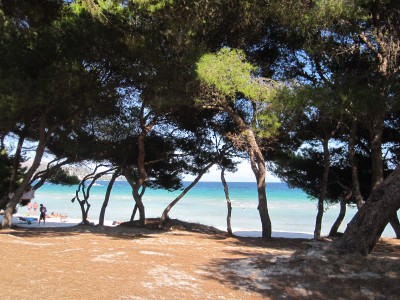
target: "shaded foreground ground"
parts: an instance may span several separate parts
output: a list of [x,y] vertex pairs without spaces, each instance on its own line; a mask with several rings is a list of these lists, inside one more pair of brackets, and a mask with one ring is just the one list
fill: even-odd
[[299,239],[283,239],[275,238],[269,241],[258,238],[232,238],[209,227],[192,224],[177,224],[165,231],[125,227],[75,227],[30,229],[17,228],[0,231],[1,258],[0,281],[1,299],[35,299],[236,299],[400,299],[400,240],[382,239],[370,257],[343,255],[339,257],[321,250],[330,243]]

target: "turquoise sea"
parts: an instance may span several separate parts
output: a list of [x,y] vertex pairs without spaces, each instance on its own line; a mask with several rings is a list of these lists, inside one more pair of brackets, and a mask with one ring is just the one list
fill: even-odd
[[[268,206],[272,224],[273,236],[289,236],[293,233],[302,233],[304,237],[312,237],[317,210],[316,201],[307,197],[305,193],[297,189],[291,189],[284,183],[267,183]],[[169,216],[173,218],[210,225],[221,229],[226,230],[226,223],[227,207],[223,188],[221,182],[200,182],[171,209]],[[230,196],[232,203],[232,229],[237,234],[251,236],[261,236],[261,224],[257,208],[258,202],[257,198],[256,183],[248,182],[230,182],[229,187]],[[50,184],[46,184],[37,191],[33,202],[42,203],[46,206],[48,212],[67,213],[69,218],[81,218],[80,206],[76,201],[72,204],[71,199],[75,196],[76,186],[70,187]],[[131,192],[131,186],[125,181],[116,181],[112,191],[105,218],[110,221],[129,221],[134,205],[134,201]],[[180,191],[169,192],[164,190],[154,189],[148,189],[145,194],[144,201],[146,212],[146,217],[160,217],[165,207],[179,195]],[[90,221],[97,223],[107,186],[109,181],[98,181],[91,189],[89,201],[91,205],[89,212]],[[322,235],[328,234],[331,226],[335,220],[339,211],[339,204],[328,207],[323,218]],[[347,224],[355,214],[357,209],[348,207],[346,217],[339,230],[344,231]],[[389,225],[382,236],[388,237],[395,237],[392,229]],[[20,207],[18,213],[27,213],[27,207]],[[186,186],[190,182],[185,182]]]

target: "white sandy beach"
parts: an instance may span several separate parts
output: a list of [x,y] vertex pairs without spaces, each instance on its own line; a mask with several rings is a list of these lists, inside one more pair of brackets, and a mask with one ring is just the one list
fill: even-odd
[[163,230],[117,226],[71,226],[78,224],[79,220],[68,219],[66,223],[56,219],[47,221],[45,225],[19,223],[16,215],[15,224],[19,226],[9,230],[0,230],[0,242],[2,246],[2,262],[0,276],[0,287],[3,299],[38,298],[62,299],[243,299],[396,299],[400,292],[398,284],[399,276],[400,241],[392,239],[382,239],[368,258],[343,255],[338,256],[323,250],[330,240],[318,241],[307,239],[276,238],[268,239],[245,237],[230,237],[210,227],[171,220],[171,225]]

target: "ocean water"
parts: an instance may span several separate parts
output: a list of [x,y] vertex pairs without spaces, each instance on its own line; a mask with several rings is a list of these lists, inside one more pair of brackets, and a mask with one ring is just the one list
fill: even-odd
[[[314,230],[317,207],[317,200],[308,198],[305,193],[298,189],[291,189],[284,183],[267,183],[268,208],[272,224],[272,229],[275,235],[284,236],[284,233],[292,233],[301,234],[305,237],[312,237]],[[226,230],[227,203],[221,182],[200,182],[195,186],[170,210],[169,217],[209,225]],[[257,208],[258,202],[257,196],[256,183],[248,182],[230,182],[229,187],[230,196],[232,203],[232,217],[231,222],[233,231],[237,234],[246,236],[261,236],[261,223]],[[81,218],[81,213],[79,203],[70,201],[76,194],[76,186],[67,187],[47,183],[37,191],[33,202],[42,203],[46,206],[48,212],[65,213],[71,218]],[[130,185],[125,181],[116,181],[114,185],[106,212],[105,220],[126,221],[130,219],[134,204]],[[179,195],[180,191],[169,192],[164,190],[154,189],[147,189],[143,199],[146,213],[146,217],[160,217],[165,207]],[[89,220],[97,223],[107,187],[109,181],[99,181],[91,188],[89,202],[91,206],[89,212]],[[322,234],[327,235],[339,212],[339,204],[328,206],[323,216]],[[346,216],[339,230],[343,232],[356,211],[355,207],[348,207]],[[388,237],[395,237],[392,227],[388,226],[385,230],[383,236]],[[18,213],[27,213],[27,207],[20,207]]]

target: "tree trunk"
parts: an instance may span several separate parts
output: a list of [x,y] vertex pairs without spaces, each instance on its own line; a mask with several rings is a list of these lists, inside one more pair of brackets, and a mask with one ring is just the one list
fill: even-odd
[[231,222],[232,206],[229,194],[229,190],[228,185],[225,178],[225,170],[222,166],[221,169],[221,181],[223,185],[224,189],[225,196],[227,204],[227,229],[228,235],[233,236],[232,228],[231,226]]
[[144,130],[140,135],[138,139],[138,160],[137,165],[139,177],[134,186],[133,191],[133,196],[139,211],[139,222],[141,227],[144,227],[145,223],[145,214],[143,202],[139,192],[140,188],[144,185],[147,179],[147,173],[145,167],[145,145],[144,141],[147,134]]
[[351,253],[359,253],[363,255],[369,254],[373,249],[376,243],[380,237],[385,227],[389,221],[400,208],[400,185],[398,184],[400,180],[400,165],[384,180],[384,182],[375,189],[361,209],[356,214],[348,225],[346,230],[343,236],[332,244],[333,249],[344,250]]
[[376,112],[372,118],[370,126],[370,137],[371,159],[371,192],[382,182],[384,178],[383,171],[382,146],[382,137],[384,122],[384,112]]
[[[76,189],[76,196],[75,198],[78,202],[80,206],[82,218],[82,224],[88,224],[88,219],[87,221],[88,214],[89,208],[90,210],[90,205],[87,200],[86,198],[86,194],[84,191],[84,181],[82,181],[79,186],[78,189],[77,191]],[[82,186],[84,198],[84,200],[80,200],[79,193],[81,186]],[[85,204],[87,204],[87,209],[85,209]]]
[[25,140],[25,133],[26,135],[25,128],[22,131],[20,136],[18,142],[14,158],[13,168],[11,174],[9,186],[9,193],[10,193],[14,192],[16,185],[17,176],[20,163],[23,144]]
[[104,221],[106,209],[107,208],[111,192],[114,183],[116,179],[120,174],[120,168],[117,168],[112,176],[108,185],[104,201],[100,212],[99,221],[99,225],[104,225]]
[[134,208],[131,215],[130,220],[130,222],[133,222],[137,212],[138,208],[137,204],[135,202]]
[[256,176],[257,183],[258,199],[258,205],[257,209],[258,209],[262,225],[262,238],[272,238],[272,230],[271,221],[269,216],[267,203],[266,186],[265,178],[266,176],[266,172],[265,168],[264,161],[258,163],[259,169],[258,167],[258,172]]
[[268,211],[267,199],[266,192],[266,185],[265,180],[266,176],[265,161],[261,151],[259,147],[255,136],[253,131],[235,111],[226,103],[221,105],[224,110],[230,115],[246,139],[252,170],[255,176],[257,182],[258,202],[258,208],[262,226],[262,238],[271,238],[272,234],[272,229],[271,222]]
[[137,168],[139,177],[135,184],[132,178],[128,179],[129,175],[125,175],[132,187],[132,192],[137,208],[139,211],[139,225],[144,228],[145,224],[145,209],[144,205],[142,201],[142,196],[139,190],[145,186],[148,179],[145,164],[145,157],[146,153],[145,148],[145,139],[147,135],[152,129],[156,122],[157,122],[158,116],[154,116],[152,120],[146,124],[149,115],[145,115],[145,105],[146,104],[142,103],[140,114],[140,120],[141,132],[138,138],[137,143],[138,147]]
[[43,116],[40,123],[40,135],[38,144],[33,162],[31,166],[25,174],[21,184],[19,186],[14,193],[13,197],[11,198],[6,207],[3,218],[2,228],[6,229],[11,227],[12,223],[12,216],[22,196],[32,177],[37,169],[40,165],[46,146],[48,138],[50,134],[50,130],[46,133],[45,127],[46,117],[47,116]]
[[145,225],[145,208],[143,203],[141,199],[140,198],[140,202],[137,203],[137,207],[139,211],[139,223],[140,227],[144,227]]
[[320,195],[318,201],[318,211],[316,219],[315,229],[314,234],[314,238],[316,239],[320,238],[321,234],[322,221],[324,210],[324,203],[326,195],[328,184],[328,180],[330,164],[329,142],[329,138],[325,138],[323,141],[324,161],[324,165],[322,178],[321,185]]
[[349,154],[349,159],[351,166],[351,170],[353,190],[354,195],[356,203],[358,209],[360,209],[364,203],[364,201],[363,197],[361,193],[360,184],[358,174],[358,166],[355,151],[355,147],[357,132],[357,118],[353,117],[350,133],[349,140],[348,148]]
[[400,239],[400,223],[396,212],[392,217],[391,217],[389,222],[393,229],[396,235],[396,238],[399,239]]
[[[384,119],[383,112],[379,112],[374,115],[371,126],[370,131],[370,136],[371,158],[371,169],[372,173],[371,184],[371,190],[373,190],[382,182],[384,177],[383,174],[382,144],[382,136],[384,123]],[[396,238],[400,238],[400,226],[398,218],[394,218],[394,214],[393,217],[389,222],[396,234]]]
[[[91,206],[86,199],[81,201],[82,200],[77,199],[81,209],[82,219],[82,224],[88,225],[89,224],[88,217],[88,213]],[[85,205],[86,203],[86,207],[85,209]]]
[[167,221],[169,211],[186,195],[186,193],[190,191],[199,181],[202,177],[214,164],[214,162],[211,162],[200,172],[192,183],[183,190],[181,194],[177,197],[167,206],[163,212],[159,222],[159,227],[160,229],[164,223],[165,225],[166,219]]
[[338,230],[344,219],[346,212],[346,207],[348,202],[352,196],[353,194],[352,190],[348,187],[344,185],[339,182],[339,185],[346,191],[345,195],[341,198],[340,205],[340,209],[339,214],[336,220],[332,226],[329,235],[331,237],[337,235],[338,231]]
[[140,190],[141,183],[135,182],[133,176],[129,173],[129,169],[125,169],[125,176],[129,184],[131,185],[132,189],[132,195],[135,201],[135,206],[131,217],[131,221],[133,221],[134,215],[136,214],[136,210],[139,210],[139,225],[144,228],[145,222],[145,211],[144,206],[142,202],[142,198],[140,193],[138,191],[138,187]]
[[331,237],[336,236],[338,232],[338,230],[343,221],[346,214],[346,210],[347,202],[345,199],[341,199],[340,204],[340,210],[337,218],[331,228],[329,235]]
[[[90,196],[90,191],[93,186],[98,179],[103,175],[109,173],[110,169],[96,174],[98,168],[104,165],[96,165],[95,169],[89,174],[84,177],[81,181],[78,186],[78,188],[76,191],[76,197],[72,200],[77,199],[78,202],[80,206],[82,215],[82,223],[88,226],[89,222],[87,219],[88,217],[88,212],[90,208],[91,205],[89,204],[88,200]],[[86,189],[85,182],[90,179],[91,179],[91,181],[88,187]],[[83,200],[80,200],[79,194],[81,190],[82,189]],[[86,209],[85,207],[86,204]]]

